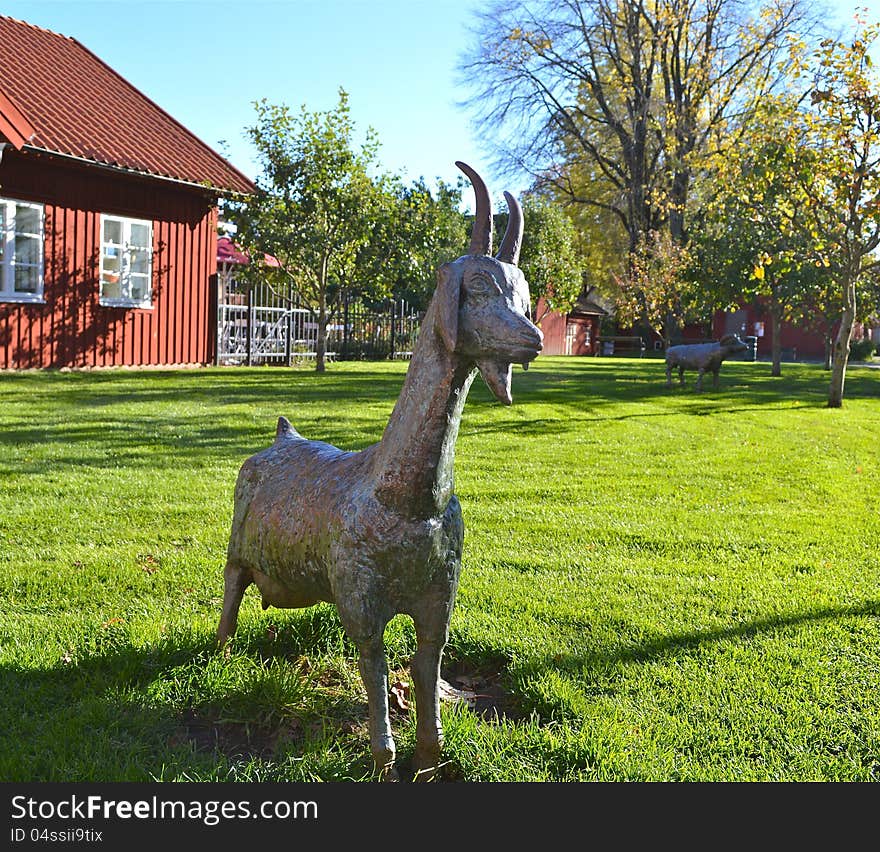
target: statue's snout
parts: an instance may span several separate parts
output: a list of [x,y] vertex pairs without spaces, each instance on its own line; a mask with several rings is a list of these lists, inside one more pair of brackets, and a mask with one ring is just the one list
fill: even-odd
[[539,355],[543,348],[543,334],[540,329],[536,326],[527,318],[523,316],[523,320],[519,326],[519,332],[510,342],[516,347],[522,349],[521,358],[512,359],[518,363],[522,361],[531,361]]

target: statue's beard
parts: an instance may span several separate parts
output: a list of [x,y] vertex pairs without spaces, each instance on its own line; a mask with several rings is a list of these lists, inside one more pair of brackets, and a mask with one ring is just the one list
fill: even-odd
[[498,400],[505,405],[512,405],[511,387],[512,377],[512,363],[491,359],[478,359],[476,364],[486,384]]

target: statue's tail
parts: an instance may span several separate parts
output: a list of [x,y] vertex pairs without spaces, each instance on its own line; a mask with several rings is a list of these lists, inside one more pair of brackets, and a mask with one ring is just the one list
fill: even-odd
[[294,428],[291,424],[284,416],[280,416],[277,423],[275,441],[276,443],[280,441],[291,439],[302,439],[302,437]]

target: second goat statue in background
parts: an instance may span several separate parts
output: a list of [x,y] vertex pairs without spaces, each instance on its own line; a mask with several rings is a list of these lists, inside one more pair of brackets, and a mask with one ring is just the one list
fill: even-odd
[[412,617],[418,642],[411,668],[417,708],[416,778],[430,779],[436,772],[442,745],[438,679],[458,584],[464,531],[460,505],[453,492],[454,447],[467,394],[477,370],[500,402],[511,405],[511,375],[514,362],[526,366],[542,349],[542,333],[529,319],[530,294],[524,275],[517,266],[523,231],[522,211],[516,199],[505,192],[510,219],[497,256],[492,256],[492,211],[488,192],[482,178],[464,163],[456,163],[474,184],[476,209],[469,254],[440,266],[436,289],[426,313],[400,395],[380,441],[358,452],[345,452],[333,446],[301,437],[284,417],[279,418],[274,444],[243,463],[235,489],[234,512],[225,571],[225,594],[217,638],[222,644],[235,632],[240,604],[247,586],[257,584],[265,607],[305,607],[325,600],[336,605],[343,628],[359,650],[358,666],[368,697],[371,750],[377,772],[394,774],[395,744],[390,727],[384,629],[398,612]]

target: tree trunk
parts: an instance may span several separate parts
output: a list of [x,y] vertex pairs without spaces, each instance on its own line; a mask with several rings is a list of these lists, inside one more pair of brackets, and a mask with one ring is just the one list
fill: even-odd
[[781,318],[779,309],[772,306],[771,311],[772,354],[772,363],[771,376],[778,377],[782,376],[781,365]]
[[829,390],[828,407],[837,408],[842,406],[846,370],[848,362],[850,343],[855,322],[856,300],[855,276],[849,276],[845,283],[844,302],[844,308],[841,316],[840,327],[834,343],[833,352],[832,377]]
[[680,330],[675,317],[671,312],[667,312],[665,319],[663,331],[664,333],[664,345],[667,350],[672,343],[672,342],[676,334]]
[[689,175],[687,171],[680,170],[675,173],[670,194],[671,200],[669,215],[669,226],[671,237],[676,245],[683,246],[685,242],[684,212],[686,208],[689,182]]
[[325,372],[326,332],[328,321],[325,293],[322,291],[319,301],[319,308],[316,339],[316,346],[315,371],[321,373]]
[[831,371],[832,357],[832,346],[833,342],[830,326],[824,333],[824,354],[823,369],[827,371]]

